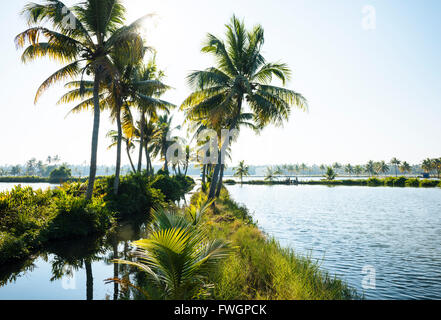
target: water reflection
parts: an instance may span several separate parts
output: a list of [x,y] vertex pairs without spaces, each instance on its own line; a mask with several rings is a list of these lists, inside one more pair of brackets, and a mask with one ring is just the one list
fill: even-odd
[[54,242],[31,258],[5,266],[0,266],[0,299],[71,299],[75,300],[112,299],[116,300],[120,298],[119,286],[115,283],[109,284],[104,283],[106,279],[117,278],[128,275],[130,271],[128,266],[111,263],[115,259],[123,259],[130,260],[130,242],[146,237],[148,222],[145,217],[141,217],[131,222],[123,222],[105,237],[93,237]]

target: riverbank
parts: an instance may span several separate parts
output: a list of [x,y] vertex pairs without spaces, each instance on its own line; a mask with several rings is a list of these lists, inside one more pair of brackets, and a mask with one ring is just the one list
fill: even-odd
[[[257,227],[247,209],[231,199],[228,191],[223,190],[220,198],[216,202],[215,209],[211,208],[205,217],[211,239],[222,239],[230,242],[233,246],[239,248],[228,259],[220,264],[216,271],[209,276],[209,280],[215,285],[212,298],[220,300],[299,300],[324,300],[355,299],[360,298],[354,290],[350,288],[343,282],[320,270],[318,263],[307,258],[299,256],[292,249],[284,248],[274,239],[267,236]],[[192,197],[192,203],[198,198],[197,194]]]
[[170,201],[178,201],[194,187],[194,181],[187,177],[171,177],[160,175],[153,177],[149,177],[142,175],[130,175],[121,178],[118,197],[113,194],[113,177],[102,178],[97,180],[92,201],[86,201],[83,196],[87,187],[85,183],[69,183],[53,190],[34,190],[30,187],[15,186],[11,191],[0,193],[0,265],[10,262],[26,258],[38,250],[56,241],[76,239],[91,236],[103,235],[110,231],[118,220],[130,219],[142,215],[148,215],[153,207],[163,205]]
[[418,178],[396,177],[379,178],[373,177],[368,179],[355,179],[333,180],[325,180],[327,179],[320,180],[298,181],[294,179],[290,179],[273,181],[257,180],[238,182],[234,180],[229,180],[225,181],[225,184],[230,185],[242,184],[247,185],[314,185],[339,186],[356,186],[377,187],[381,186],[392,187],[399,187],[430,188],[441,187],[441,180],[420,179]]

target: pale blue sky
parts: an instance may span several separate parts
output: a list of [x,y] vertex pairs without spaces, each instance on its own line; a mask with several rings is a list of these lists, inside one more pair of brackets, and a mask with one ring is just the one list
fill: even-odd
[[[207,32],[221,35],[227,22],[233,13],[244,19],[248,27],[260,22],[265,29],[266,41],[263,51],[269,61],[285,61],[293,70],[293,78],[288,87],[302,93],[310,102],[310,113],[295,112],[284,128],[268,128],[259,136],[244,130],[233,150],[233,163],[243,160],[251,164],[352,162],[357,163],[396,157],[416,164],[426,157],[439,157],[441,153],[441,44],[439,40],[441,1],[390,0],[374,1],[362,0],[297,0],[283,1],[243,0],[239,1],[165,0],[158,1],[126,0],[130,21],[146,13],[156,12],[157,17],[147,24],[147,43],[157,48],[159,65],[167,74],[166,82],[176,88],[165,97],[178,106],[189,93],[185,78],[189,71],[210,66],[212,59],[200,53],[201,44]],[[92,114],[72,115],[64,119],[70,107],[54,105],[64,90],[56,86],[46,93],[37,106],[33,105],[34,94],[40,83],[56,70],[56,64],[43,60],[23,66],[13,41],[15,35],[26,28],[25,22],[17,14],[27,1],[5,1],[0,17],[2,51],[0,89],[2,100],[0,112],[0,164],[22,163],[32,157],[44,159],[49,155],[59,154],[63,161],[79,164],[89,160],[92,123]],[[98,163],[114,164],[115,150],[107,151],[106,132],[113,127],[103,115]],[[376,30],[363,30],[362,25],[362,9],[366,4],[376,8],[377,21]],[[183,115],[176,114],[175,119],[179,122]]]

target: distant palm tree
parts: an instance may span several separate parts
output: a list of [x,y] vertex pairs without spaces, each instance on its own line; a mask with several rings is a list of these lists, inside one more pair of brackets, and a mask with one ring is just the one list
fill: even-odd
[[342,167],[342,165],[340,163],[336,162],[332,165],[332,168],[336,170],[337,171],[341,169]]
[[300,166],[301,171],[302,169],[302,174],[305,175],[305,173],[308,168],[308,166],[304,163],[303,162]]
[[428,158],[423,161],[421,166],[424,171],[425,172],[429,174],[433,171],[434,165],[432,159],[431,159]]
[[[68,78],[83,77],[85,73],[92,76],[94,85],[92,90],[94,111],[91,160],[88,189],[85,197],[90,200],[92,198],[97,168],[97,157],[100,117],[100,86],[107,77],[113,78],[115,74],[109,55],[113,50],[134,52],[144,50],[142,41],[137,32],[145,16],[127,27],[123,27],[125,9],[119,0],[98,1],[90,0],[83,1],[70,9],[60,1],[50,0],[43,4],[29,3],[23,8],[23,14],[27,17],[28,23],[31,27],[18,35],[15,40],[18,48],[22,48],[29,43],[22,56],[22,61],[27,62],[40,57],[48,57],[68,64],[44,81],[38,90],[35,99],[35,104],[44,91],[57,82],[62,81]],[[53,30],[46,28],[46,24],[51,25]]]
[[375,168],[378,174],[381,174],[386,175],[390,170],[390,168],[388,166],[385,162],[386,161],[380,161],[375,164]]
[[245,176],[249,176],[249,166],[245,165],[245,162],[243,161],[242,160],[239,164],[239,165],[235,170],[234,176],[240,177],[241,183],[243,183],[243,177]]
[[391,159],[390,163],[395,166],[395,174],[397,178],[398,175],[398,170],[399,166],[401,163],[402,162],[395,157]]
[[179,140],[178,136],[173,136],[173,132],[180,129],[180,126],[172,127],[173,117],[170,117],[166,114],[158,117],[157,125],[158,127],[158,134],[156,139],[152,143],[152,149],[154,157],[160,156],[164,162],[163,169],[166,173],[169,173],[169,163],[167,157],[167,152],[170,146],[171,146]]
[[266,171],[266,175],[264,180],[266,181],[270,181],[270,182],[274,181],[275,175],[274,171],[271,167],[267,167]]
[[328,167],[327,170],[326,174],[324,175],[325,179],[331,181],[335,179],[337,175],[335,171],[334,171],[332,167]]
[[410,173],[412,171],[412,167],[405,161],[404,161],[399,168],[400,172],[404,174],[406,173]]
[[357,165],[353,168],[355,169],[353,170],[356,175],[358,176],[362,174],[364,170],[364,169],[361,165]]
[[[132,169],[135,174],[136,170],[136,169],[133,163],[131,155],[131,150],[135,149],[135,145],[133,142],[133,138],[131,137],[123,136],[122,139],[126,146],[126,152]],[[111,138],[112,142],[110,146],[109,144],[108,150],[118,145],[118,143],[119,135],[117,131],[112,130],[107,133],[107,138]]]
[[353,174],[354,170],[353,166],[351,164],[347,164],[345,167],[345,172],[351,176]]
[[376,172],[375,165],[374,161],[370,160],[366,165],[365,170],[369,175],[370,176],[376,175],[375,174]]

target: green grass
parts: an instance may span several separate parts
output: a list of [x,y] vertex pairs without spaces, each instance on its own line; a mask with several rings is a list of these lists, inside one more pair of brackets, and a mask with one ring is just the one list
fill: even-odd
[[339,280],[320,270],[318,263],[308,258],[296,255],[292,249],[282,248],[275,239],[267,237],[256,227],[246,208],[234,202],[224,189],[221,197],[216,203],[216,208],[206,217],[210,235],[213,239],[217,238],[229,241],[238,249],[210,275],[210,279],[214,286],[212,298],[220,300],[291,300],[304,299],[308,300],[323,299],[353,299],[359,298],[355,291]]

